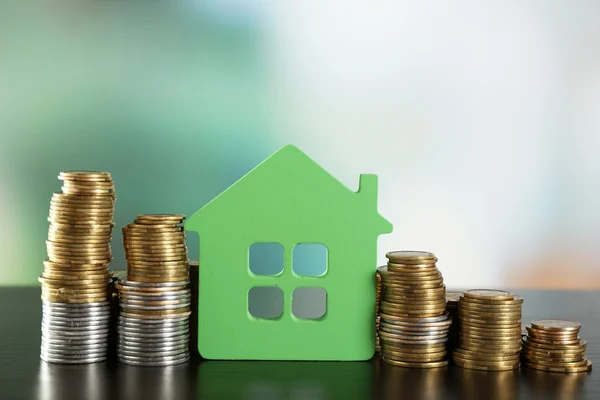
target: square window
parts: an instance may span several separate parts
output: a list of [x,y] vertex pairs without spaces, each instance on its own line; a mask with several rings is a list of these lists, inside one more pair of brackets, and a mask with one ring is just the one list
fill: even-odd
[[318,243],[302,243],[297,245],[293,248],[292,271],[298,275],[309,276],[323,276],[327,272],[328,262],[328,251],[325,245]]
[[292,294],[292,313],[296,318],[303,319],[320,319],[326,314],[327,306],[327,294],[326,290],[320,287],[299,287],[294,290]]
[[260,242],[251,245],[249,249],[249,266],[250,272],[256,275],[277,275],[283,272],[284,266],[284,250],[282,245],[278,243]]
[[278,287],[262,286],[257,286],[250,289],[248,293],[248,311],[253,317],[265,319],[275,319],[281,316],[283,312],[283,308],[284,298],[282,290]]

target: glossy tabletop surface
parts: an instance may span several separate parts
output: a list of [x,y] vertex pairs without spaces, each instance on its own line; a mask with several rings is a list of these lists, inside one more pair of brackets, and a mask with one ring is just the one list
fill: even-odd
[[[0,400],[23,399],[131,399],[255,399],[266,400],[291,399],[295,400],[356,399],[600,399],[600,374],[597,370],[580,374],[557,374],[524,369],[508,372],[493,372],[471,371],[451,366],[443,369],[417,370],[388,366],[376,358],[368,362],[265,362],[201,361],[199,357],[179,366],[163,368],[130,367],[111,361],[97,364],[77,366],[47,364],[39,360],[41,307],[38,288],[0,288]],[[570,292],[521,290],[516,292],[524,297],[523,322],[545,317],[576,320],[582,323],[580,336],[588,341],[587,357],[593,362],[595,368],[600,368],[600,292]]]

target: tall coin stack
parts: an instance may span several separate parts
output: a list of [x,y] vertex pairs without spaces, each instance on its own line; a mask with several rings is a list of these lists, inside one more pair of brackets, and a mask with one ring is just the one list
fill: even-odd
[[199,261],[190,261],[190,276],[191,304],[190,329],[190,350],[191,354],[198,354],[198,311],[199,303],[198,305],[199,285]]
[[385,254],[389,261],[387,265],[378,268],[382,281],[382,297],[379,314],[381,318],[379,330],[382,357],[385,362],[397,366],[417,368],[432,368],[447,366],[449,361],[445,360],[447,335],[451,322],[446,309],[445,288],[442,275],[436,266],[437,259],[433,253],[413,251],[398,251]]
[[190,358],[189,347],[189,324],[191,297],[189,286],[189,263],[184,231],[181,225],[185,217],[181,215],[163,214],[165,215],[139,215],[134,222],[123,228],[123,239],[128,266],[127,279],[118,283],[120,306],[118,325],[119,335],[117,349],[118,360],[125,364],[145,366],[161,366],[172,365],[184,362]]
[[379,309],[382,287],[382,283],[381,276],[377,270],[376,272],[376,309],[375,313],[376,317],[375,323],[376,327],[375,340],[375,351],[380,353],[381,349],[379,335],[378,331],[380,322]]
[[522,361],[527,368],[551,372],[562,372],[566,373],[579,372],[586,372],[592,369],[592,362],[585,357],[585,353],[587,344],[585,340],[579,338],[578,334],[581,326],[578,322],[554,319],[539,319],[526,326],[527,334],[523,339]]
[[109,287],[111,276],[108,265],[112,260],[110,243],[112,235],[115,198],[114,184],[109,173],[90,171],[64,171],[57,177],[63,181],[62,192],[53,194],[50,205],[47,247],[48,258],[44,263],[44,272],[39,278],[42,289],[42,303],[43,315],[42,322],[41,359],[47,362],[75,364],[98,362],[107,359],[110,316]]
[[506,291],[486,289],[466,290],[460,297],[459,304],[460,333],[459,340],[460,347],[454,351],[453,358],[456,365],[469,369],[496,371],[518,369],[520,364],[519,360],[521,347],[521,310],[523,301],[522,297]]

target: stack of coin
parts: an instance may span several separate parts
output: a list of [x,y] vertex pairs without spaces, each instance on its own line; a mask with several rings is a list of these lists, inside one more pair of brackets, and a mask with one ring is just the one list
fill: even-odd
[[42,287],[43,312],[42,327],[41,359],[49,362],[62,363],[89,363],[106,360],[110,316],[109,287],[112,277],[107,265],[112,261],[110,243],[112,234],[115,197],[114,184],[109,173],[90,171],[64,171],[57,177],[63,181],[62,192],[53,194],[50,205],[47,247],[48,258],[44,263],[44,270],[39,279]]
[[190,350],[191,354],[198,354],[198,310],[199,302],[198,304],[199,286],[199,261],[190,261],[190,279],[191,301],[190,332]]
[[452,351],[458,346],[459,340],[459,330],[458,305],[459,299],[461,292],[452,292],[446,291],[447,310],[452,321],[448,334],[447,350]]
[[453,358],[456,365],[468,369],[496,371],[518,369],[520,364],[519,357],[521,346],[521,310],[523,301],[522,297],[506,291],[487,289],[466,290],[460,297],[458,308],[459,312],[460,330],[459,341],[460,347],[454,351]]
[[181,215],[139,215],[133,223],[123,228],[123,238],[128,265],[127,278],[118,283],[120,306],[120,314],[118,318],[118,331],[119,335],[117,349],[118,360],[125,364],[145,366],[162,366],[178,364],[186,361],[190,358],[189,345],[189,319],[191,312],[191,295],[189,285],[189,263],[184,231],[181,224],[185,217]]
[[447,365],[445,344],[451,321],[446,310],[445,288],[442,275],[436,266],[437,259],[432,253],[412,251],[396,251],[387,254],[388,264],[378,269],[382,279],[382,295],[379,314],[381,319],[379,329],[382,357],[384,362],[398,366],[418,368],[427,368],[442,367]]
[[590,360],[586,359],[585,354],[587,342],[579,338],[578,334],[581,326],[578,322],[554,319],[539,319],[526,326],[527,334],[523,339],[522,361],[526,367],[542,371],[571,373],[572,372],[585,372],[591,370],[592,364]]
[[378,331],[380,323],[379,308],[381,296],[382,287],[382,283],[381,276],[377,270],[376,273],[376,304],[375,313],[376,317],[375,322],[375,351],[380,353],[381,349],[379,335]]

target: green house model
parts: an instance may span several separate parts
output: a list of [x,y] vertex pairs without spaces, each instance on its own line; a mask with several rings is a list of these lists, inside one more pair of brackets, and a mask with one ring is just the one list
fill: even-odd
[[[375,321],[375,282],[377,239],[380,234],[392,232],[392,225],[377,212],[377,176],[361,174],[359,192],[352,192],[329,174],[296,147],[289,145],[278,151],[189,218],[185,224],[185,230],[199,233],[200,251],[198,350],[203,357],[209,359],[304,360],[368,360],[374,355]],[[262,245],[272,245],[282,250],[274,256],[280,257],[282,268],[269,275],[254,273],[251,264],[252,249]],[[324,248],[324,270],[315,276],[300,275],[294,264],[300,257],[301,250],[312,246]],[[272,299],[269,308],[276,311],[265,317],[254,315],[251,294],[267,290],[280,295],[263,297]],[[317,315],[299,316],[296,310],[302,309],[301,301],[323,302],[323,310]]]

